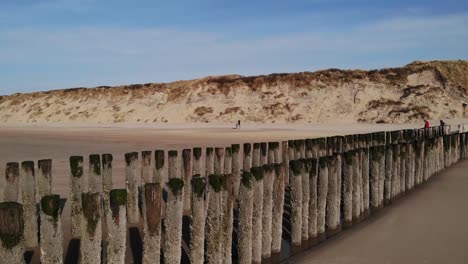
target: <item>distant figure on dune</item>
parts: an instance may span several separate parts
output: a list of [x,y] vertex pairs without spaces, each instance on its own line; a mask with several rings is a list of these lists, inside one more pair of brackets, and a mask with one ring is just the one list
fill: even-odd
[[429,120],[424,120],[425,124],[424,123],[424,128],[430,128],[430,124]]

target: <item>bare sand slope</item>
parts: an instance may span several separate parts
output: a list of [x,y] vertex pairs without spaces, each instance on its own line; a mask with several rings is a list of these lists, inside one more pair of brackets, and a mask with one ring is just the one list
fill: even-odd
[[264,76],[244,76],[234,75],[207,77],[199,79],[169,83],[155,83],[126,85],[113,87],[103,86],[89,89],[79,88],[5,96],[0,96],[0,123],[44,123],[51,122],[74,123],[88,122],[99,123],[116,123],[127,122],[150,123],[198,122],[225,123],[240,119],[246,122],[279,123],[304,123],[345,121],[350,122],[364,122],[393,123],[416,122],[424,118],[440,119],[462,117],[464,109],[461,104],[468,98],[468,61],[450,61],[415,62],[400,68],[395,68],[369,71],[328,69],[315,72],[272,74]]
[[427,183],[383,210],[383,211],[360,225],[340,234],[324,243],[320,247],[304,253],[292,259],[289,263],[302,264],[417,264],[421,263],[434,264],[446,263],[455,264],[468,264],[468,252],[466,248],[468,241],[468,210],[466,210],[466,202],[468,198],[468,161],[466,160],[457,164],[440,174],[435,176]]

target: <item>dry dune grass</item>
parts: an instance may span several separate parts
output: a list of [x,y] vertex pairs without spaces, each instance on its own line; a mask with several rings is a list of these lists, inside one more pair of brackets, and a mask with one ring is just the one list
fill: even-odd
[[149,123],[154,122],[232,122],[238,119],[246,121],[272,123],[296,122],[300,123],[352,121],[386,123],[419,121],[423,118],[452,118],[461,117],[463,113],[462,103],[468,96],[468,61],[434,61],[430,62],[414,62],[404,67],[369,71],[329,69],[320,71],[245,77],[238,75],[212,76],[194,80],[160,83],[137,84],[113,87],[103,86],[90,89],[78,88],[21,94],[0,97],[0,122],[16,123],[45,122],[91,122],[102,123],[135,122]]

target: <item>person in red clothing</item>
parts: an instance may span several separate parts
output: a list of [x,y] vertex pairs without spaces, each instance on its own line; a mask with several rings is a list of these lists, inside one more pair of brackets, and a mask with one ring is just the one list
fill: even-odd
[[425,121],[424,128],[429,128],[430,126],[430,124],[428,120],[423,120]]

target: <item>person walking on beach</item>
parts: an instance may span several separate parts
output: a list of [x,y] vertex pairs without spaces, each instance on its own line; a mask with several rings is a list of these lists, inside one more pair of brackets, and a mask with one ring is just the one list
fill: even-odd
[[425,124],[424,123],[424,128],[430,128],[430,125],[429,120],[424,120]]
[[445,135],[445,129],[446,123],[442,120],[440,120],[440,128],[442,135]]
[[241,126],[241,122],[239,119],[237,122],[237,126],[240,130]]

